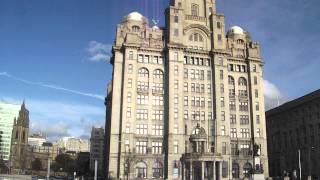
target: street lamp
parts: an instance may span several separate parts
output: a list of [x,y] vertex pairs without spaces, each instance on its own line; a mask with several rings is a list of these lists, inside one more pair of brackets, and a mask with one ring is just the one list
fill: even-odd
[[[302,178],[302,174],[301,176],[302,172],[301,157],[301,149],[298,149],[299,164],[299,179],[301,180]],[[309,175],[311,175],[312,172],[311,171],[310,155],[311,153],[310,151],[314,149],[316,147],[312,146],[311,147],[306,149],[308,149],[308,154],[309,158],[308,156],[309,160],[308,158],[309,171]]]

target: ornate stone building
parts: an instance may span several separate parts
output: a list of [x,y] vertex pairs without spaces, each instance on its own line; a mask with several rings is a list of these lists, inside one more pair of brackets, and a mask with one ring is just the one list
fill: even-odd
[[282,176],[286,173],[292,177],[299,177],[299,152],[300,150],[301,173],[302,179],[313,179],[320,179],[320,165],[319,161],[320,155],[320,89],[311,93],[282,105],[266,112],[269,156],[269,162],[270,176],[274,177],[278,176]]
[[28,167],[27,157],[28,147],[29,122],[29,112],[26,108],[25,106],[25,102],[24,101],[19,112],[19,114],[18,119],[14,119],[14,123],[12,132],[11,145],[10,161],[11,173],[14,174],[18,174],[25,173]]
[[111,178],[177,179],[194,180],[238,179],[255,174],[256,179],[268,176],[268,166],[264,109],[262,69],[263,63],[260,53],[260,45],[252,40],[248,32],[237,26],[232,27],[226,33],[225,28],[224,15],[216,12],[216,5],[214,0],[171,0],[170,5],[166,10],[166,23],[165,27],[150,26],[147,18],[136,12],[129,13],[117,27],[116,35],[111,62],[113,66],[113,79],[109,86],[106,101],[107,112],[106,127],[106,140],[107,175]]

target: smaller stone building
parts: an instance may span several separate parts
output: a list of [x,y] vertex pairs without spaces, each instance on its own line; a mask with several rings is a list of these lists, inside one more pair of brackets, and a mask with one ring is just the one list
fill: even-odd
[[98,164],[98,172],[100,176],[101,176],[103,172],[103,168],[104,150],[104,139],[105,133],[103,128],[98,128],[92,127],[90,142],[90,168],[93,172],[94,171],[95,165],[95,160],[97,160]]
[[311,93],[282,105],[266,112],[268,144],[269,169],[271,177],[280,176],[289,173],[290,176],[295,176],[299,177],[299,150],[301,154],[301,170],[302,179],[307,179],[307,176],[311,176],[320,178],[320,165],[319,161],[320,157],[320,89]]

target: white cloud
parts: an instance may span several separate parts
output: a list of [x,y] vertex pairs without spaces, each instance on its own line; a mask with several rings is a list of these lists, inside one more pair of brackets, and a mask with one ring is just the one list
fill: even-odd
[[[29,111],[30,121],[30,133],[41,132],[47,135],[47,136],[50,141],[54,141],[64,136],[86,137],[90,136],[92,126],[103,126],[105,121],[105,109],[103,104],[100,106],[89,105],[75,102],[66,102],[50,100],[32,99],[26,99],[26,106]],[[21,100],[17,100],[12,98],[3,98],[6,102],[17,103],[21,103]]]
[[285,96],[279,89],[276,85],[267,80],[263,80],[264,84],[264,90],[265,104],[266,110],[268,110],[278,106],[285,102],[287,99]]
[[93,62],[108,61],[110,60],[111,54],[112,45],[106,44],[101,43],[96,41],[90,41],[88,47],[86,50],[89,56],[88,59]]
[[6,72],[0,72],[0,76],[4,76],[15,80],[18,81],[22,82],[26,84],[39,86],[48,88],[58,90],[67,92],[75,94],[89,97],[101,100],[104,100],[104,96],[103,95],[88,93],[83,92],[66,88],[60,86],[49,84],[44,83],[40,82],[35,82],[31,81],[18,77],[12,75]]

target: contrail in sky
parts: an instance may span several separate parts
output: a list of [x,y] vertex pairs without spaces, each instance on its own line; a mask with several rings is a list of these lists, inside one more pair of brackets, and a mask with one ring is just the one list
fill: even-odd
[[22,82],[26,84],[38,86],[44,87],[57,90],[69,92],[71,93],[80,95],[89,97],[94,98],[101,100],[104,100],[104,96],[102,95],[87,93],[75,90],[69,89],[55,85],[43,83],[41,82],[34,82],[17,77],[14,76],[6,72],[0,72],[0,76],[4,76],[15,80],[18,81]]

